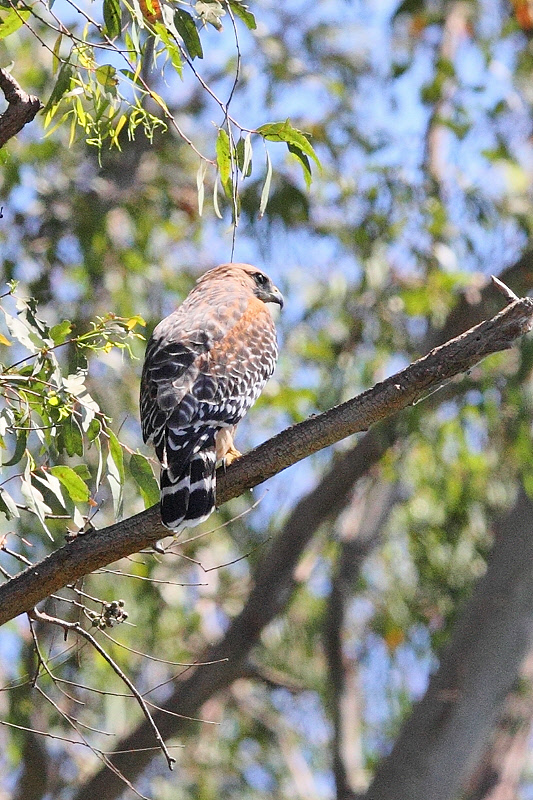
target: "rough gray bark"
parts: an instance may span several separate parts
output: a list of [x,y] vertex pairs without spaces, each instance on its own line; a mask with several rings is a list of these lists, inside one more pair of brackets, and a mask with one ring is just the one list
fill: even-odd
[[29,95],[23,91],[15,79],[4,69],[0,69],[0,87],[9,106],[0,117],[0,149],[28,123],[33,120],[35,116],[43,106],[37,97]]

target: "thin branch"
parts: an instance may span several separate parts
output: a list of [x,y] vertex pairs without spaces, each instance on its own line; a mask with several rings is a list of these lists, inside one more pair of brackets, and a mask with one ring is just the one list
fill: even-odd
[[[287,429],[217,474],[217,499],[219,505],[239,495],[306,457],[352,434],[367,430],[370,426],[423,399],[456,376],[467,371],[488,355],[508,349],[533,327],[533,299],[523,298],[512,303],[498,314],[432,351],[403,370],[356,397],[326,412]],[[22,612],[29,612],[36,604],[67,584],[118,559],[136,552],[169,534],[160,521],[159,507],[157,505],[139,514],[98,531],[92,531],[76,538],[41,561],[0,586],[0,626]]]
[[42,106],[40,99],[23,91],[15,79],[4,69],[0,69],[0,87],[9,106],[0,117],[0,149],[28,123],[32,121]]
[[113,670],[128,687],[140,706],[153,733],[160,747],[166,758],[169,769],[172,770],[173,766],[176,761],[169,753],[165,743],[142,696],[133,683],[117,664],[93,636],[76,622],[68,622],[49,615],[34,608],[30,613],[31,618],[44,622],[60,626],[66,633],[71,630],[87,640],[93,647],[111,667]]

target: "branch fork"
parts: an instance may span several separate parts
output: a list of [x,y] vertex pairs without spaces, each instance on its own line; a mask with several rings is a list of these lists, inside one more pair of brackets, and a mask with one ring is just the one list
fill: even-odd
[[40,100],[35,96],[27,94],[8,71],[0,67],[0,87],[9,106],[0,117],[0,149],[28,123],[32,121],[38,112],[43,106]]

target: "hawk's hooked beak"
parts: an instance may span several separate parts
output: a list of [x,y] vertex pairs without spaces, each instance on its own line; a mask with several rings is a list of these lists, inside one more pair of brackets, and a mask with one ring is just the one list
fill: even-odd
[[270,302],[278,304],[282,310],[284,304],[284,300],[283,296],[280,291],[277,287],[273,285],[272,289],[266,302]]

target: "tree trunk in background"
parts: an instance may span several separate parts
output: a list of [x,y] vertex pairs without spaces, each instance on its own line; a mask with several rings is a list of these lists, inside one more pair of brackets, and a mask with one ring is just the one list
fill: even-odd
[[489,744],[485,751],[477,768],[468,782],[465,794],[465,800],[513,800],[517,799],[521,777],[530,752],[530,740],[533,717],[533,652],[530,652],[523,666],[516,687],[507,699],[503,712],[490,738]]
[[506,698],[512,689],[524,658],[532,645],[533,619],[533,504],[521,490],[512,510],[499,519],[495,527],[495,543],[486,573],[477,586],[456,627],[449,645],[423,699],[416,704],[391,753],[382,763],[366,796],[366,800],[453,800],[477,764]]

